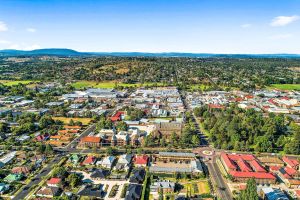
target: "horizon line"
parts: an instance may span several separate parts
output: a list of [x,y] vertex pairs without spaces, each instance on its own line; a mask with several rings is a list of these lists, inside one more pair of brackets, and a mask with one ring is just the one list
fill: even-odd
[[23,50],[25,49],[0,49],[0,51],[7,51],[9,50],[22,51],[28,52],[32,51],[49,49],[66,50],[70,50],[75,51],[79,53],[141,53],[160,54],[169,54],[173,53],[182,54],[209,54],[218,55],[222,54],[229,55],[279,55],[277,54],[286,55],[300,55],[300,53],[258,53],[220,53],[202,52],[189,52],[171,51],[160,51],[156,52],[150,51],[85,51],[68,48],[61,48],[49,47],[51,48],[46,48],[30,49]]

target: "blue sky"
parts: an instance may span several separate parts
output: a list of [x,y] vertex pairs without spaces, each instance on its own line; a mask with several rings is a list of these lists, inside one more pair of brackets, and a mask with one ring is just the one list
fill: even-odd
[[130,51],[143,52],[187,52],[210,53],[300,53],[300,0],[92,0],[70,0],[66,1],[60,0],[0,0],[0,49],[12,48],[17,49],[56,48],[69,48],[81,51],[108,52],[126,52]]

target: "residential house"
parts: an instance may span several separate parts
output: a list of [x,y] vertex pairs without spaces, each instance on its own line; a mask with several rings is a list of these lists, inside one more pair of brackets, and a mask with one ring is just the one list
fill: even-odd
[[18,167],[14,167],[11,171],[13,174],[21,174],[26,175],[30,174],[31,170],[30,167],[26,166],[22,166]]
[[9,153],[0,158],[0,167],[2,167],[8,163],[10,163],[15,157],[17,152],[15,151],[13,151]]
[[56,196],[59,196],[61,193],[61,189],[59,187],[55,187],[45,186],[46,187],[42,187],[36,194],[36,196],[41,197],[52,198]]
[[10,186],[9,184],[1,183],[0,184],[0,193],[1,195],[5,193],[5,192],[9,190]]
[[142,185],[136,184],[129,184],[128,188],[126,193],[125,200],[140,200],[141,198],[142,189]]
[[92,198],[101,199],[104,193],[103,189],[103,185],[83,185],[78,191],[77,195],[81,197],[87,197]]
[[14,174],[12,173],[8,175],[4,178],[4,181],[9,183],[17,181],[20,181],[23,177],[23,175],[21,174]]
[[91,165],[95,164],[96,160],[96,157],[92,156],[87,156],[82,163],[82,165]]
[[143,168],[137,168],[133,170],[132,175],[130,178],[129,182],[132,183],[142,184],[144,180],[146,173],[145,169]]
[[137,167],[145,167],[147,166],[149,161],[149,157],[146,155],[136,155],[134,158],[134,165]]
[[132,155],[130,154],[123,154],[125,155],[121,155],[119,158],[117,163],[115,167],[116,170],[123,170],[128,171],[130,167],[132,158]]
[[111,169],[115,161],[115,157],[113,156],[108,156],[104,158],[101,163],[101,166],[108,169]]
[[106,178],[109,174],[109,170],[103,169],[97,169],[95,170],[94,170],[90,176],[92,180],[102,180]]
[[62,183],[62,179],[61,178],[57,178],[53,177],[47,181],[47,185],[50,187],[60,187]]
[[75,165],[76,165],[80,162],[81,156],[77,154],[72,154],[69,159],[69,161],[73,163]]

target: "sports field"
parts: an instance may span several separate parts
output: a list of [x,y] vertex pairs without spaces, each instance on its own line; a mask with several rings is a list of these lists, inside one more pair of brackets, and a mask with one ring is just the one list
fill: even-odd
[[300,84],[272,84],[270,88],[273,89],[288,90],[300,90]]

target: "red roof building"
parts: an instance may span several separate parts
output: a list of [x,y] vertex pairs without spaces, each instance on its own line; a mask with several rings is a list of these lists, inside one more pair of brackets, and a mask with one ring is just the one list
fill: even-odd
[[255,178],[256,182],[260,184],[268,184],[275,183],[276,179],[276,178],[272,173],[268,173],[261,164],[257,161],[256,157],[250,154],[231,154],[221,153],[221,160],[224,166],[228,173],[232,176],[235,181],[241,182],[245,182],[250,178]]
[[224,153],[221,153],[221,158],[222,160],[225,164],[225,168],[227,168],[227,170],[233,170],[235,171],[237,167],[236,166],[232,160],[230,158],[229,160],[228,154]]
[[91,165],[95,163],[96,159],[94,156],[87,156],[86,159],[81,163],[84,165]]
[[288,165],[286,166],[296,169],[300,168],[299,167],[299,161],[295,159],[290,158],[286,156],[285,156],[281,159]]
[[209,104],[209,106],[208,104],[209,108],[214,109],[224,109],[224,106],[216,104]]
[[235,171],[231,171],[230,174],[235,178],[247,178],[264,179],[270,179],[275,181],[276,179],[276,178],[273,174],[269,173],[257,172],[243,172]]
[[118,111],[117,113],[116,111],[116,115],[115,113],[111,118],[110,117],[111,121],[116,122],[117,121],[121,121],[121,118],[123,114],[124,116],[124,112],[120,111]]
[[266,171],[262,165],[255,160],[251,160],[253,161],[250,161],[250,164],[254,170],[254,171],[259,172],[266,172]]
[[150,158],[146,155],[136,155],[134,159],[134,164],[138,166],[147,166],[149,159]]
[[298,174],[298,171],[293,168],[286,166],[284,169],[285,172],[292,177]]
[[60,179],[62,178],[51,178],[51,179],[47,181],[47,185],[50,186],[55,186],[53,187],[60,185],[62,180]]
[[252,170],[248,164],[249,163],[246,163],[241,157],[237,162],[237,163],[239,167],[242,172],[251,172]]
[[87,137],[83,137],[80,141],[79,145],[78,146],[82,148],[89,147],[100,147],[101,145],[101,139],[100,137],[92,136],[85,136]]

